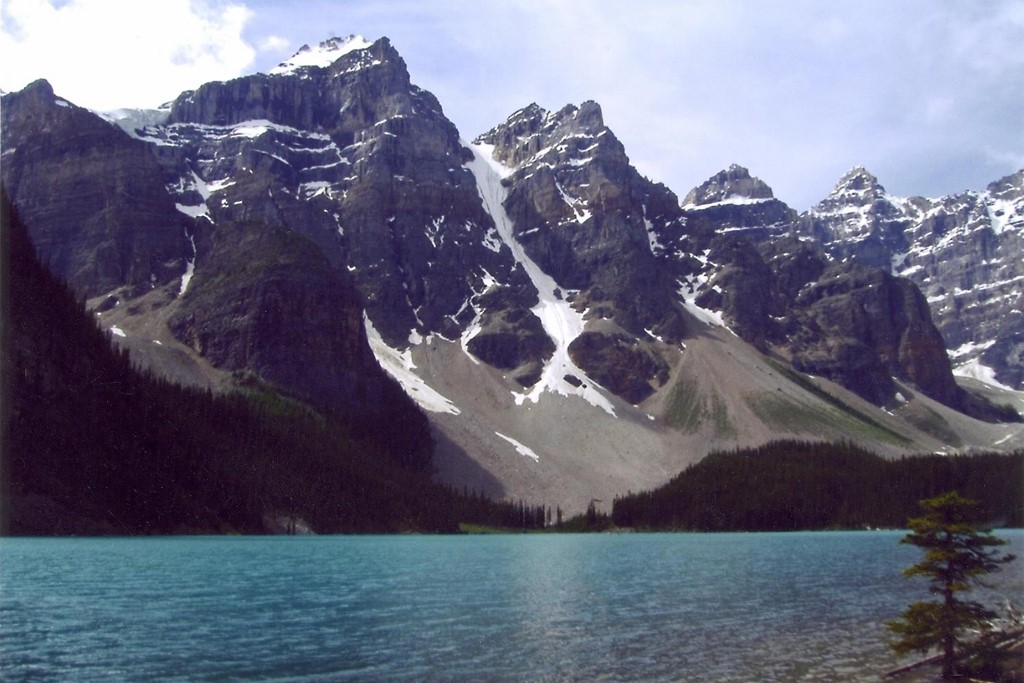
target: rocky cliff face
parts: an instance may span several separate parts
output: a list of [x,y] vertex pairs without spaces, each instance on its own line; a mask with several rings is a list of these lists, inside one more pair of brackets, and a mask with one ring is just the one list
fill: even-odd
[[385,38],[371,44],[354,37],[344,41],[328,41],[317,48],[323,63],[283,65],[268,75],[258,74],[223,83],[211,83],[176,99],[166,125],[141,129],[140,136],[152,142],[179,176],[176,191],[183,209],[212,225],[224,221],[252,221],[297,230],[317,244],[333,265],[348,271],[376,328],[390,345],[403,348],[416,338],[434,333],[456,339],[474,317],[473,302],[492,281],[515,291],[502,302],[530,306],[529,292],[519,292],[525,282],[509,252],[497,237],[492,220],[483,210],[471,173],[463,165],[471,157],[433,96],[411,84],[405,63]]
[[987,375],[1013,388],[1024,387],[1024,307],[1020,287],[1024,273],[1024,170],[993,183],[983,192],[968,192],[936,199],[890,196],[872,175],[859,167],[844,175],[830,196],[801,217],[797,231],[817,238],[830,255],[837,260],[849,258],[910,279],[918,285],[929,301],[934,321],[962,374]]
[[894,377],[908,380],[936,400],[953,407],[961,408],[960,392],[953,378],[941,335],[931,322],[928,306],[920,291],[908,280],[891,276],[879,269],[848,263],[835,263],[826,268],[820,277],[797,293],[794,309],[800,322],[797,331],[785,344],[792,352],[795,367],[806,372],[831,377],[876,404],[888,404],[895,396]]
[[365,339],[361,304],[355,290],[327,261],[314,244],[294,233],[261,224],[223,223],[214,231],[204,267],[198,270],[169,323],[176,336],[218,367],[232,371],[249,371],[317,405],[345,408],[380,405],[384,394],[382,373],[365,373],[375,362]]
[[666,252],[658,234],[682,234],[683,220],[674,194],[640,176],[630,164],[622,145],[605,125],[600,108],[594,101],[549,112],[533,104],[511,115],[507,121],[476,139],[481,150],[501,165],[507,194],[503,206],[512,226],[512,236],[530,260],[553,279],[561,293],[588,322],[588,331],[573,338],[568,350],[574,362],[600,384],[636,404],[667,380],[667,367],[654,342],[679,342],[686,330]]
[[19,92],[2,97],[2,180],[25,223],[32,228],[32,238],[42,260],[60,277],[68,282],[80,295],[95,296],[124,286],[136,294],[179,278],[185,269],[187,219],[178,212],[164,187],[166,177],[147,144],[132,139],[114,125],[54,95],[48,83],[39,80]]

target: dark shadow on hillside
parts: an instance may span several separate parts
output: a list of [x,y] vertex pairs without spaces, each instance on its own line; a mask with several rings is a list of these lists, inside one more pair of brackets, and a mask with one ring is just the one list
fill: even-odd
[[471,491],[478,491],[497,501],[505,498],[507,492],[503,484],[489,471],[469,456],[463,448],[454,442],[432,423],[431,430],[435,445],[433,463],[436,472],[435,479],[452,485],[460,490],[464,487]]

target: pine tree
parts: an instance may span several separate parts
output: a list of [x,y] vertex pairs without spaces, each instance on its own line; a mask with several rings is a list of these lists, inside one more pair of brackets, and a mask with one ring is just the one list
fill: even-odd
[[982,577],[1001,569],[1001,565],[1015,559],[1012,555],[999,555],[993,548],[1004,545],[1006,541],[993,536],[990,531],[977,529],[972,522],[978,502],[961,497],[955,490],[920,502],[924,515],[907,521],[912,531],[900,541],[918,546],[925,552],[925,559],[903,571],[906,577],[922,576],[928,579],[930,592],[940,598],[936,601],[919,601],[911,604],[898,620],[887,622],[886,627],[900,637],[891,644],[896,653],[924,652],[936,647],[942,650],[942,677],[951,679],[956,673],[956,660],[962,652],[962,634],[968,629],[979,625],[996,615],[978,602],[961,599],[959,595],[982,581]]

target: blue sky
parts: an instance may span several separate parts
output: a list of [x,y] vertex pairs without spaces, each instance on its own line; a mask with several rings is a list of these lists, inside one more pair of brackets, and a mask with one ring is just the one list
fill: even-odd
[[855,165],[867,166],[893,194],[933,196],[978,188],[1024,166],[1024,0],[734,0],[621,2],[601,0],[377,0],[305,0],[300,3],[271,0],[5,0],[0,17],[0,88],[13,91],[42,76],[70,101],[96,109],[157,105],[203,82],[268,70],[305,44],[354,33],[373,39],[386,35],[405,58],[414,82],[435,94],[466,140],[477,136],[532,101],[552,110],[593,98],[639,170],[682,195],[731,163],[742,164],[773,187],[777,196],[802,211],[826,196],[840,175]]

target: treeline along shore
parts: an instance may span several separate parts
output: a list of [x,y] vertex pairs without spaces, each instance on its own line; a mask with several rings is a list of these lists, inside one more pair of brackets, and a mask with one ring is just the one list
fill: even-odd
[[1019,527],[1024,525],[1024,450],[1009,454],[921,455],[887,460],[852,444],[777,441],[756,448],[712,453],[655,490],[628,494],[613,501],[612,523],[616,526],[652,530],[729,531],[777,531],[829,529],[900,528],[917,513],[917,502],[951,489],[980,502],[980,518],[991,527]]

